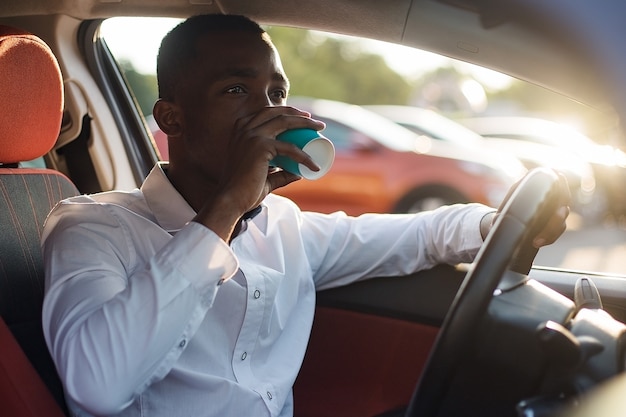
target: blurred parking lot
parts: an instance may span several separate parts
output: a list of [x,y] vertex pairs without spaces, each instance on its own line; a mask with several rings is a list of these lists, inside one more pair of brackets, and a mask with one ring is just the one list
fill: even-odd
[[554,267],[587,271],[604,272],[613,274],[626,275],[626,226],[616,227],[616,223],[604,224],[598,224],[583,226],[573,214],[568,222],[568,229],[554,245],[544,247],[539,251],[535,260],[535,265]]

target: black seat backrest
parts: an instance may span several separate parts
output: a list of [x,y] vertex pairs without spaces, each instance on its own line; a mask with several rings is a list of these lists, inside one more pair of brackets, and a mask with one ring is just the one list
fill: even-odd
[[[46,154],[52,148],[59,134],[63,108],[63,82],[58,64],[49,47],[39,38],[22,30],[0,25],[0,285],[0,317],[5,322],[21,348],[60,406],[65,410],[62,387],[44,340],[41,322],[41,314],[44,291],[44,274],[40,240],[43,224],[48,213],[59,200],[78,194],[78,190],[69,179],[59,172],[47,169],[19,168],[19,162],[32,160]],[[5,335],[1,341],[3,345],[12,342]],[[5,395],[0,395],[1,401],[6,401]],[[0,358],[0,363],[11,358]]]

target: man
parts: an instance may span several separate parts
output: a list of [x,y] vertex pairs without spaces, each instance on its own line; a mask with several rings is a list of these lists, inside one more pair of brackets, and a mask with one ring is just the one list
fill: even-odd
[[[290,128],[323,129],[324,123],[311,119],[309,114],[285,105],[290,85],[270,39],[256,23],[240,16],[207,15],[190,18],[171,31],[164,39],[158,56],[159,99],[154,107],[154,117],[169,139],[170,163],[156,165],[139,190],[78,197],[61,203],[49,216],[43,238],[47,285],[43,316],[46,339],[65,387],[68,404],[76,415],[167,416],[290,416],[293,412],[291,388],[303,359],[313,319],[316,290],[343,285],[369,277],[409,273],[439,264],[472,261],[489,229],[495,210],[477,204],[457,205],[418,215],[366,215],[355,219],[340,213],[329,215],[301,212],[295,204],[270,192],[300,178],[267,165],[277,154],[288,156],[314,170],[318,168],[306,154],[295,147],[275,140],[276,135]],[[568,208],[564,206],[538,237],[537,245],[552,243],[563,231]]]

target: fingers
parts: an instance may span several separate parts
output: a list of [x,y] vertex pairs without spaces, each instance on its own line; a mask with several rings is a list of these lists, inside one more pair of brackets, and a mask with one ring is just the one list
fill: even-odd
[[566,177],[562,173],[558,172],[559,180],[559,207],[554,215],[550,219],[542,231],[537,235],[533,241],[533,247],[539,248],[553,243],[566,231],[566,221],[570,211],[571,196],[570,191]]
[[267,182],[269,187],[269,193],[276,189],[287,185],[291,183],[303,179],[299,176],[291,173],[287,171],[279,170],[269,171],[267,178]]
[[544,229],[533,239],[533,245],[536,249],[553,243],[566,231],[566,220],[570,212],[569,206],[561,206],[553,216],[549,220]]
[[312,159],[308,154],[299,148],[295,145],[288,143],[279,141],[275,141],[274,145],[278,155],[286,156],[290,158],[296,162],[304,165],[311,170],[316,172],[322,169]]
[[275,138],[279,134],[286,130],[297,128],[308,128],[316,130],[323,130],[326,125],[322,122],[311,118],[311,114],[293,107],[283,106],[276,106],[272,107],[267,107],[258,112],[240,119],[237,124],[239,128],[253,131],[257,131],[264,136]]
[[557,172],[559,177],[559,181],[561,200],[560,199],[561,205],[569,206],[571,203],[571,194],[569,185],[566,177],[562,172]]
[[220,188],[226,193],[233,194],[237,207],[249,209],[261,202],[267,194],[300,178],[299,176],[277,169],[269,169],[269,162],[278,155],[285,155],[315,171],[320,169],[305,152],[294,145],[276,140],[276,135],[291,128],[308,128],[320,130],[326,127],[323,123],[310,118],[310,114],[292,107],[276,106],[263,108],[258,112],[241,118],[235,123],[228,142],[229,154],[220,183]]
[[559,184],[560,188],[559,193],[559,203],[560,205],[556,212],[550,219],[544,228],[533,240],[533,247],[538,248],[554,243],[566,230],[566,221],[570,211],[569,205],[571,202],[571,196],[570,191],[566,177],[562,173],[558,173],[559,177]]
[[[566,231],[566,220],[570,212],[569,206],[571,201],[570,189],[565,175],[555,170],[559,178],[559,193],[558,197],[559,201],[559,207],[555,213],[550,218],[544,227],[534,238],[532,243],[535,248],[539,248],[553,243]],[[511,188],[514,189],[518,184]]]
[[251,150],[247,141],[254,140],[256,149],[260,158],[265,157],[267,163],[277,155],[286,156],[314,171],[319,171],[320,167],[313,161],[309,155],[294,145],[276,140],[277,135],[287,130],[298,128],[307,128],[319,131],[325,129],[325,123],[311,118],[309,113],[293,107],[283,106],[265,107],[258,112],[240,119],[236,125],[236,129],[243,134],[238,135],[239,141],[243,141],[244,148]]

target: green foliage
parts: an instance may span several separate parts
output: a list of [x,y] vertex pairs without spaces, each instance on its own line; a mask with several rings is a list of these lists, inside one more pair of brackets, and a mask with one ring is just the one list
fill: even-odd
[[535,115],[558,121],[565,121],[570,120],[578,124],[577,128],[600,143],[609,142],[616,126],[612,116],[573,100],[560,94],[537,85],[517,80],[506,90],[494,92],[488,96],[491,104],[496,109],[500,103],[515,103],[517,107],[516,112],[522,114]]
[[[348,40],[307,30],[283,27],[266,28],[278,50],[291,85],[290,95],[331,99],[356,104],[412,104],[434,108],[451,117],[468,110],[462,106],[463,99],[458,90],[462,81],[468,79],[468,74],[461,73],[453,66],[438,68],[409,80],[391,69],[382,57],[364,50],[360,41],[356,38]],[[561,118],[568,114],[580,113],[580,105],[544,89],[527,83],[513,82],[507,89],[486,92],[489,109],[507,108],[516,113],[536,114],[551,118]],[[121,59],[119,63],[144,115],[150,115],[158,94],[155,74],[144,74],[137,72],[130,61]],[[588,125],[593,125],[592,121],[586,121]],[[433,99],[434,91],[438,97]]]
[[347,102],[355,104],[402,104],[407,102],[412,90],[410,83],[388,66],[382,57],[362,51],[357,40],[351,41],[340,40],[324,36],[305,30],[281,27],[266,28],[279,52],[283,65],[291,84],[291,95],[317,97]]
[[144,116],[151,115],[153,106],[158,97],[157,83],[155,74],[143,74],[136,71],[130,61],[122,59],[119,64],[141,110]]

